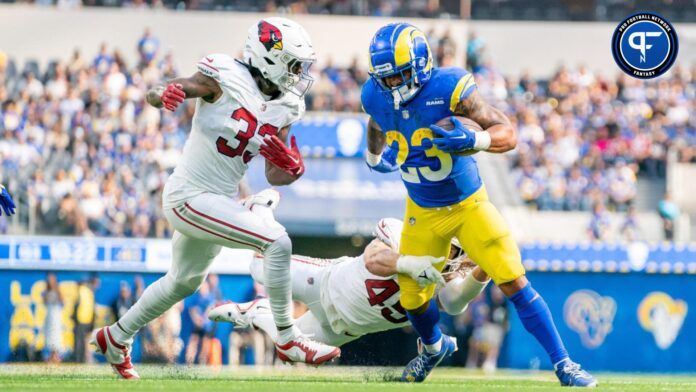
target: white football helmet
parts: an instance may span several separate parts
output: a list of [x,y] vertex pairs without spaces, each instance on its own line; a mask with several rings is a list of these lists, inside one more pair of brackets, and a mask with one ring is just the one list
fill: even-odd
[[394,218],[382,218],[378,223],[374,230],[374,235],[385,244],[391,247],[393,251],[398,252],[399,250],[400,241],[403,224],[401,220]]
[[455,248],[456,252],[453,258],[451,259],[457,259],[464,255],[464,251],[460,243],[456,237],[453,237],[451,241],[451,246]]
[[260,71],[263,76],[279,87],[282,92],[291,92],[301,97],[307,92],[313,83],[313,79],[309,74],[309,68],[316,60],[316,55],[309,36],[305,29],[298,23],[282,17],[269,17],[261,20],[249,28],[244,51],[244,57],[246,62]]

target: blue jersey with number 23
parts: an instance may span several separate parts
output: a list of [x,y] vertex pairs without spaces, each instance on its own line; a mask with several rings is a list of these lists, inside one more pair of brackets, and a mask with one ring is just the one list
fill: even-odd
[[412,100],[395,109],[392,97],[378,86],[371,78],[362,86],[361,101],[364,109],[380,127],[386,135],[387,145],[398,150],[397,163],[400,167],[400,172],[410,198],[420,207],[439,207],[453,205],[465,199],[480,188],[482,184],[474,158],[470,156],[462,156],[441,151],[430,141],[437,136],[428,127],[444,118],[454,115],[454,111],[458,103],[470,95],[477,87],[472,75],[460,67],[434,68],[431,78]]

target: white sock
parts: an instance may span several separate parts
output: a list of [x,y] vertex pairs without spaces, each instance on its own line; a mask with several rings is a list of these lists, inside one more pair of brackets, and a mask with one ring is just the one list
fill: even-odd
[[471,273],[464,278],[458,277],[446,283],[445,287],[438,292],[438,299],[441,306],[448,314],[453,315],[460,314],[465,311],[469,303],[475,298],[484,290],[490,279],[484,282],[480,282],[474,278],[473,274]]
[[281,330],[277,330],[277,338],[276,342],[280,345],[286,344],[290,341],[295,339],[300,333],[299,329],[294,326]]
[[440,352],[440,351],[442,347],[443,336],[441,336],[441,337],[436,343],[430,344],[424,344],[425,349],[427,353],[434,354]]
[[124,343],[128,343],[140,329],[156,318],[160,316],[178,302],[190,294],[190,290],[177,290],[177,286],[174,282],[173,276],[167,274],[146,288],[139,300],[129,309],[125,315],[114,324],[109,327],[110,332],[116,341]]
[[293,325],[292,310],[291,283],[290,267],[292,247],[289,237],[286,235],[274,241],[264,252],[264,285],[270,304],[271,309],[275,322],[278,327],[287,327]]

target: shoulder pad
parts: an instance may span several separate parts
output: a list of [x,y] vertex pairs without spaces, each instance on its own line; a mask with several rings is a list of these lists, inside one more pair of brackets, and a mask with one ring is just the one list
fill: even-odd
[[234,64],[234,60],[231,56],[224,54],[213,54],[202,57],[197,64],[197,70],[201,73],[214,79],[219,82],[220,82],[223,76],[226,72],[231,70]]
[[451,93],[449,105],[451,111],[454,112],[455,109],[460,102],[468,97],[477,87],[473,74],[459,67],[449,67],[440,69],[440,73],[439,82],[442,83],[442,88]]

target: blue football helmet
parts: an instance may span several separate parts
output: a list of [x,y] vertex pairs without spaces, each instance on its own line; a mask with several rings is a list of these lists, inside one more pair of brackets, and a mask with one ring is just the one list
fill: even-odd
[[[390,92],[394,100],[395,107],[412,99],[422,87],[431,77],[433,65],[433,58],[425,34],[414,26],[406,23],[393,23],[382,27],[376,33],[371,42],[369,50],[369,74],[385,92]],[[400,73],[403,82],[397,86],[391,87],[385,83],[385,78]]]

